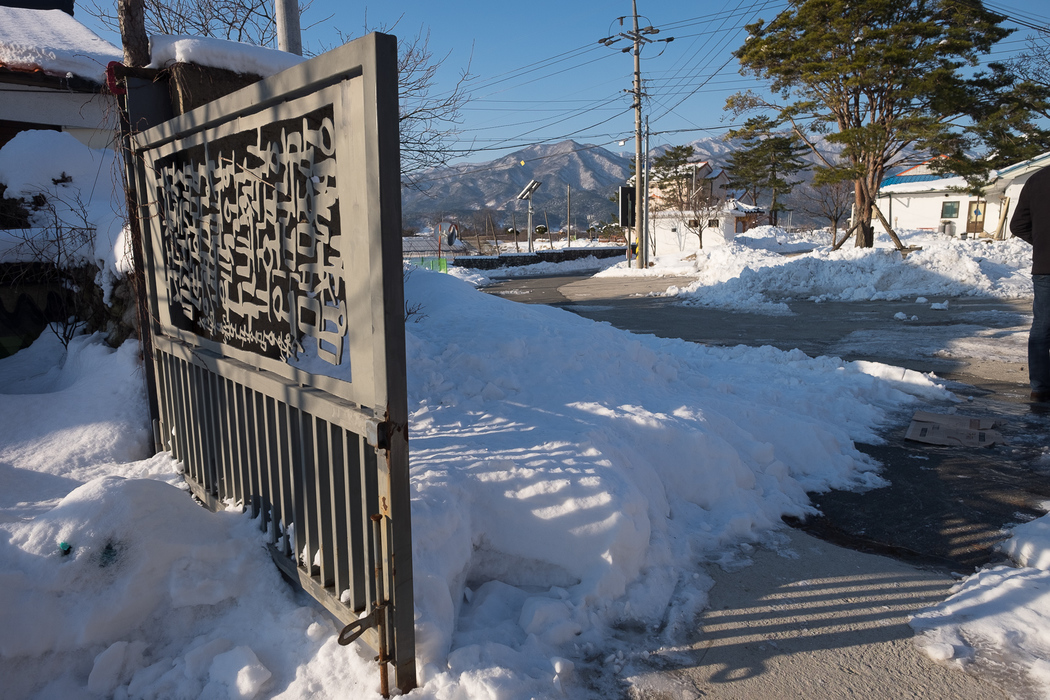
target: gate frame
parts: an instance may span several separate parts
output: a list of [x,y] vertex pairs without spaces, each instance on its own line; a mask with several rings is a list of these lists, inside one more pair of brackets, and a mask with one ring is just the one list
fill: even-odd
[[[403,279],[401,248],[401,217],[397,45],[395,36],[374,33],[136,134],[134,111],[148,112],[153,105],[135,105],[135,90],[128,96],[130,201],[136,204],[152,345],[158,353],[146,359],[156,379],[152,388],[161,398],[157,447],[172,450],[176,459],[216,464],[237,451],[233,428],[253,427],[233,422],[232,412],[255,399],[285,401],[297,421],[308,410],[310,421],[323,421],[357,435],[376,452],[361,462],[375,463],[375,503],[364,504],[365,514],[374,524],[375,582],[366,594],[371,609],[362,612],[344,604],[299,561],[270,544],[275,563],[341,621],[358,636],[378,652],[385,691],[387,651],[395,668],[395,683],[404,693],[415,687],[414,632]],[[264,115],[286,113],[286,119],[318,109],[318,105],[333,105],[341,252],[347,311],[351,381],[305,372],[284,363],[176,328],[170,320],[168,292],[164,280],[161,217],[149,174],[155,152],[177,153],[188,140],[206,144],[209,136],[241,133],[262,122]],[[246,478],[234,485],[194,478],[187,468],[187,482],[196,496],[213,509],[225,507],[224,499],[238,496],[256,515],[264,493],[251,493]],[[180,363],[183,381],[199,382],[179,387],[171,363]],[[273,512],[273,502],[261,504],[262,526]],[[218,418],[229,430],[200,424]],[[214,405],[206,405],[208,391],[217,392]],[[217,405],[232,413],[224,417],[214,414]],[[242,457],[256,456],[256,451],[241,448]],[[199,410],[192,427],[184,418]],[[318,509],[323,494],[317,486]],[[375,624],[361,622],[367,614]]]

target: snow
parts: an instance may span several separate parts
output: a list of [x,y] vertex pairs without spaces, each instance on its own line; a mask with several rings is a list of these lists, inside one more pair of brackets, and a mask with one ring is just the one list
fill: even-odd
[[101,83],[108,63],[123,60],[123,52],[117,47],[102,39],[72,17],[61,10],[34,10],[0,6],[0,64],[13,69],[26,70],[39,69],[50,75],[65,77],[71,75]]
[[[724,246],[699,250],[689,272],[696,280],[684,288],[670,287],[664,295],[677,297],[681,303],[773,315],[791,314],[784,300],[803,299],[818,301],[901,300],[921,295],[940,297],[979,296],[1005,299],[1026,298],[1032,295],[1030,246],[1016,237],[1000,242],[953,239],[922,231],[906,231],[899,234],[903,244],[923,248],[904,257],[880,235],[874,248],[860,249],[849,244],[833,252],[826,237],[792,235],[774,227],[760,227]],[[599,273],[604,276],[651,274],[666,266],[659,257],[656,269],[639,271],[623,263]],[[932,304],[931,309],[946,308],[943,302]]]
[[240,73],[249,73],[267,77],[307,60],[300,56],[278,50],[209,37],[155,35],[150,38],[151,56],[150,68],[164,68],[176,63],[190,62],[205,66],[224,69]]
[[[700,562],[743,568],[754,546],[781,547],[781,516],[813,512],[806,492],[880,487],[879,467],[854,446],[878,441],[880,428],[926,401],[949,402],[954,398],[935,377],[879,363],[853,362],[766,347],[713,347],[627,333],[552,307],[519,304],[483,293],[453,276],[413,269],[405,281],[407,307],[419,309],[407,325],[414,580],[420,686],[410,698],[466,698],[601,697],[586,679],[626,671],[634,651],[617,637],[623,629],[643,629],[662,645],[682,643],[712,584]],[[320,606],[287,587],[270,560],[256,522],[236,508],[213,514],[194,504],[170,455],[147,456],[149,428],[136,344],[108,350],[97,336],[76,338],[67,352],[48,335],[0,365],[0,673],[12,698],[295,698],[378,697],[378,678],[371,652],[337,645],[337,629]],[[980,294],[1023,298],[1025,261],[1017,242],[977,244],[930,238],[904,261],[886,249],[834,255],[820,249],[778,262],[767,249],[742,243],[686,261],[664,260],[663,270],[693,270],[699,283],[676,295],[687,304],[710,296],[731,307],[748,299],[772,308],[786,296],[824,301],[845,297],[850,285],[904,299]],[[1050,689],[1047,577],[1048,525],[1039,520],[1017,528],[1007,549],[1023,566],[987,569],[962,582],[952,598],[915,618],[920,644],[944,663],[970,663],[994,652],[1027,672],[1039,687]],[[614,268],[601,274],[654,274]]]

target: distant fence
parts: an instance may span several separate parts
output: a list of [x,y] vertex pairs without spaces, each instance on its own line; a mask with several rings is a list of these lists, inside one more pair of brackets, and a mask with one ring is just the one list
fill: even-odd
[[511,253],[498,256],[467,256],[457,257],[452,264],[458,267],[489,270],[547,262],[555,263],[592,257],[603,259],[618,257],[626,258],[626,247],[597,247],[569,248],[549,250],[539,250],[532,253]]
[[[411,536],[408,479],[407,409],[401,245],[396,39],[375,33],[132,136],[133,186],[137,193],[151,324],[160,443],[184,464],[192,493],[213,508],[240,502],[258,518],[277,564],[346,624],[339,642],[361,638],[378,651],[386,694],[386,662],[393,661],[396,685],[405,693],[415,685]],[[131,123],[136,123],[135,91],[127,100]]]

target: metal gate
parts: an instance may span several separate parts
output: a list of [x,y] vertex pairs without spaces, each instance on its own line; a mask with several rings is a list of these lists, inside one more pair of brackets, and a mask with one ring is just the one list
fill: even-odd
[[131,137],[131,170],[141,228],[161,445],[182,462],[193,493],[213,509],[239,503],[257,517],[279,566],[346,624],[340,643],[360,637],[378,652],[386,691],[386,661],[394,662],[396,685],[405,692],[415,686],[411,538],[409,503],[396,52],[395,37],[375,33]]

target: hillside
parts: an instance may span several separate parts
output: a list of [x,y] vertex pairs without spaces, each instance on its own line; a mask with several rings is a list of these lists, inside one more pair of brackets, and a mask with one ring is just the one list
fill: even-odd
[[[613,153],[604,147],[567,140],[557,143],[532,146],[491,161],[431,169],[415,175],[413,186],[402,188],[403,218],[407,226],[426,227],[442,220],[456,220],[466,225],[507,227],[514,223],[522,231],[525,227],[527,204],[515,198],[532,178],[543,182],[533,197],[535,225],[543,224],[546,219],[554,230],[563,227],[565,222],[567,187],[571,189],[573,227],[584,228],[590,224],[611,221],[616,213],[615,195],[618,187],[630,177],[633,153]],[[733,144],[717,136],[691,141],[698,158],[723,166],[733,149]],[[803,205],[796,195],[788,198],[788,206],[798,209],[790,219],[798,226],[810,219],[801,209]],[[666,144],[651,147],[654,158],[670,147]],[[802,173],[798,179],[811,180],[812,173]]]

